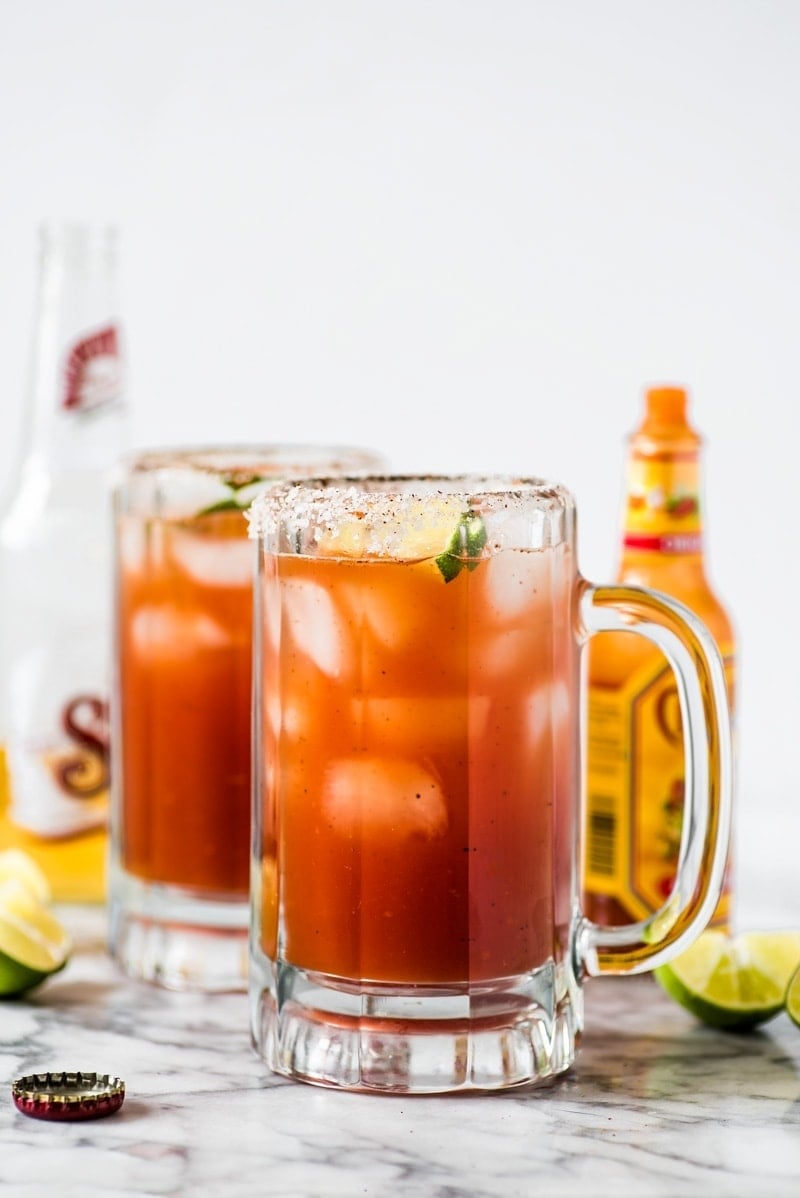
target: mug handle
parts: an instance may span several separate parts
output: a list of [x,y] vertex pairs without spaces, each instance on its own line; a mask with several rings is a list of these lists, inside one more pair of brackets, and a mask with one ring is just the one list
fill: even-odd
[[721,894],[729,843],[732,808],[732,736],[724,671],[720,653],[704,624],[683,604],[659,592],[636,586],[583,584],[579,611],[586,638],[600,631],[634,631],[657,645],[672,667],[680,703],[685,757],[685,793],[682,832],[676,875],[671,894],[657,911],[639,922],[611,927],[601,926],[579,914],[574,943],[579,976],[638,973],[656,968],[687,948],[708,924]]

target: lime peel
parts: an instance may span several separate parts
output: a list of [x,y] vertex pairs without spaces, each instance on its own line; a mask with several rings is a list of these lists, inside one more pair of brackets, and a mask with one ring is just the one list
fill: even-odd
[[4,953],[0,951],[0,999],[16,997],[30,990],[65,967],[66,959],[56,966],[41,970],[25,965]]

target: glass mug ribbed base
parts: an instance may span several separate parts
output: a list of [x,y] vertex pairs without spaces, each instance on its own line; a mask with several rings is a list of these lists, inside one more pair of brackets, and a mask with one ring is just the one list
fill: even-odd
[[115,496],[115,674],[113,692],[112,848],[110,871],[110,950],[126,973],[167,987],[212,990],[243,989],[246,984],[250,854],[251,764],[252,588],[254,550],[248,539],[244,509],[267,481],[334,469],[360,470],[381,465],[380,456],[354,447],[279,444],[166,450],[138,454],[128,461]]
[[[309,1083],[368,1092],[427,1093],[547,1083],[571,1067],[583,1025],[583,983],[592,975],[649,970],[684,948],[704,926],[720,892],[730,820],[730,734],[721,661],[708,633],[685,607],[636,587],[594,587],[581,577],[576,565],[574,504],[566,489],[536,479],[449,477],[303,480],[269,488],[250,509],[251,532],[259,541],[255,596],[254,847],[251,894],[250,1003],[253,1046],[275,1072]],[[651,919],[617,929],[596,927],[580,912],[581,651],[590,633],[624,628],[655,641],[674,669],[687,735],[689,790],[680,867],[671,898]]]

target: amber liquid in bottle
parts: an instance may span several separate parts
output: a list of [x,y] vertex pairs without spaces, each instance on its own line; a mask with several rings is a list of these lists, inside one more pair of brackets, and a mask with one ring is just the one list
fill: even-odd
[[[684,786],[684,766],[679,701],[671,670],[661,653],[633,633],[603,633],[593,638],[589,650],[589,679],[584,908],[589,917],[607,926],[644,918],[663,905],[671,890],[680,842]],[[703,439],[687,422],[687,391],[674,386],[646,390],[644,418],[629,442],[619,581],[657,589],[683,602],[707,625],[723,657],[732,713],[734,698],[735,638],[730,618],[707,579],[703,541],[701,456]],[[722,896],[711,923],[725,928],[730,923],[731,869],[730,856]]]

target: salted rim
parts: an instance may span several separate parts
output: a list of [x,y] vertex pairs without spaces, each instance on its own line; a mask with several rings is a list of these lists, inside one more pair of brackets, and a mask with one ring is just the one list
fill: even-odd
[[370,474],[357,476],[308,478],[276,482],[255,498],[245,514],[249,525],[249,535],[254,538],[275,534],[281,528],[291,536],[313,526],[318,536],[338,533],[342,526],[357,519],[361,528],[371,533],[372,543],[367,547],[378,551],[390,544],[392,528],[424,527],[441,521],[443,511],[457,520],[466,511],[512,518],[532,502],[534,511],[541,517],[570,509],[573,503],[571,495],[563,486],[541,478],[504,475],[408,475]]
[[330,445],[300,442],[273,443],[184,445],[136,450],[120,460],[123,471],[134,476],[169,470],[206,474],[235,486],[259,473],[285,478],[287,472],[309,474],[322,468],[330,474],[340,471],[354,472],[360,469],[370,470],[383,463],[383,455],[368,447],[334,444]]

